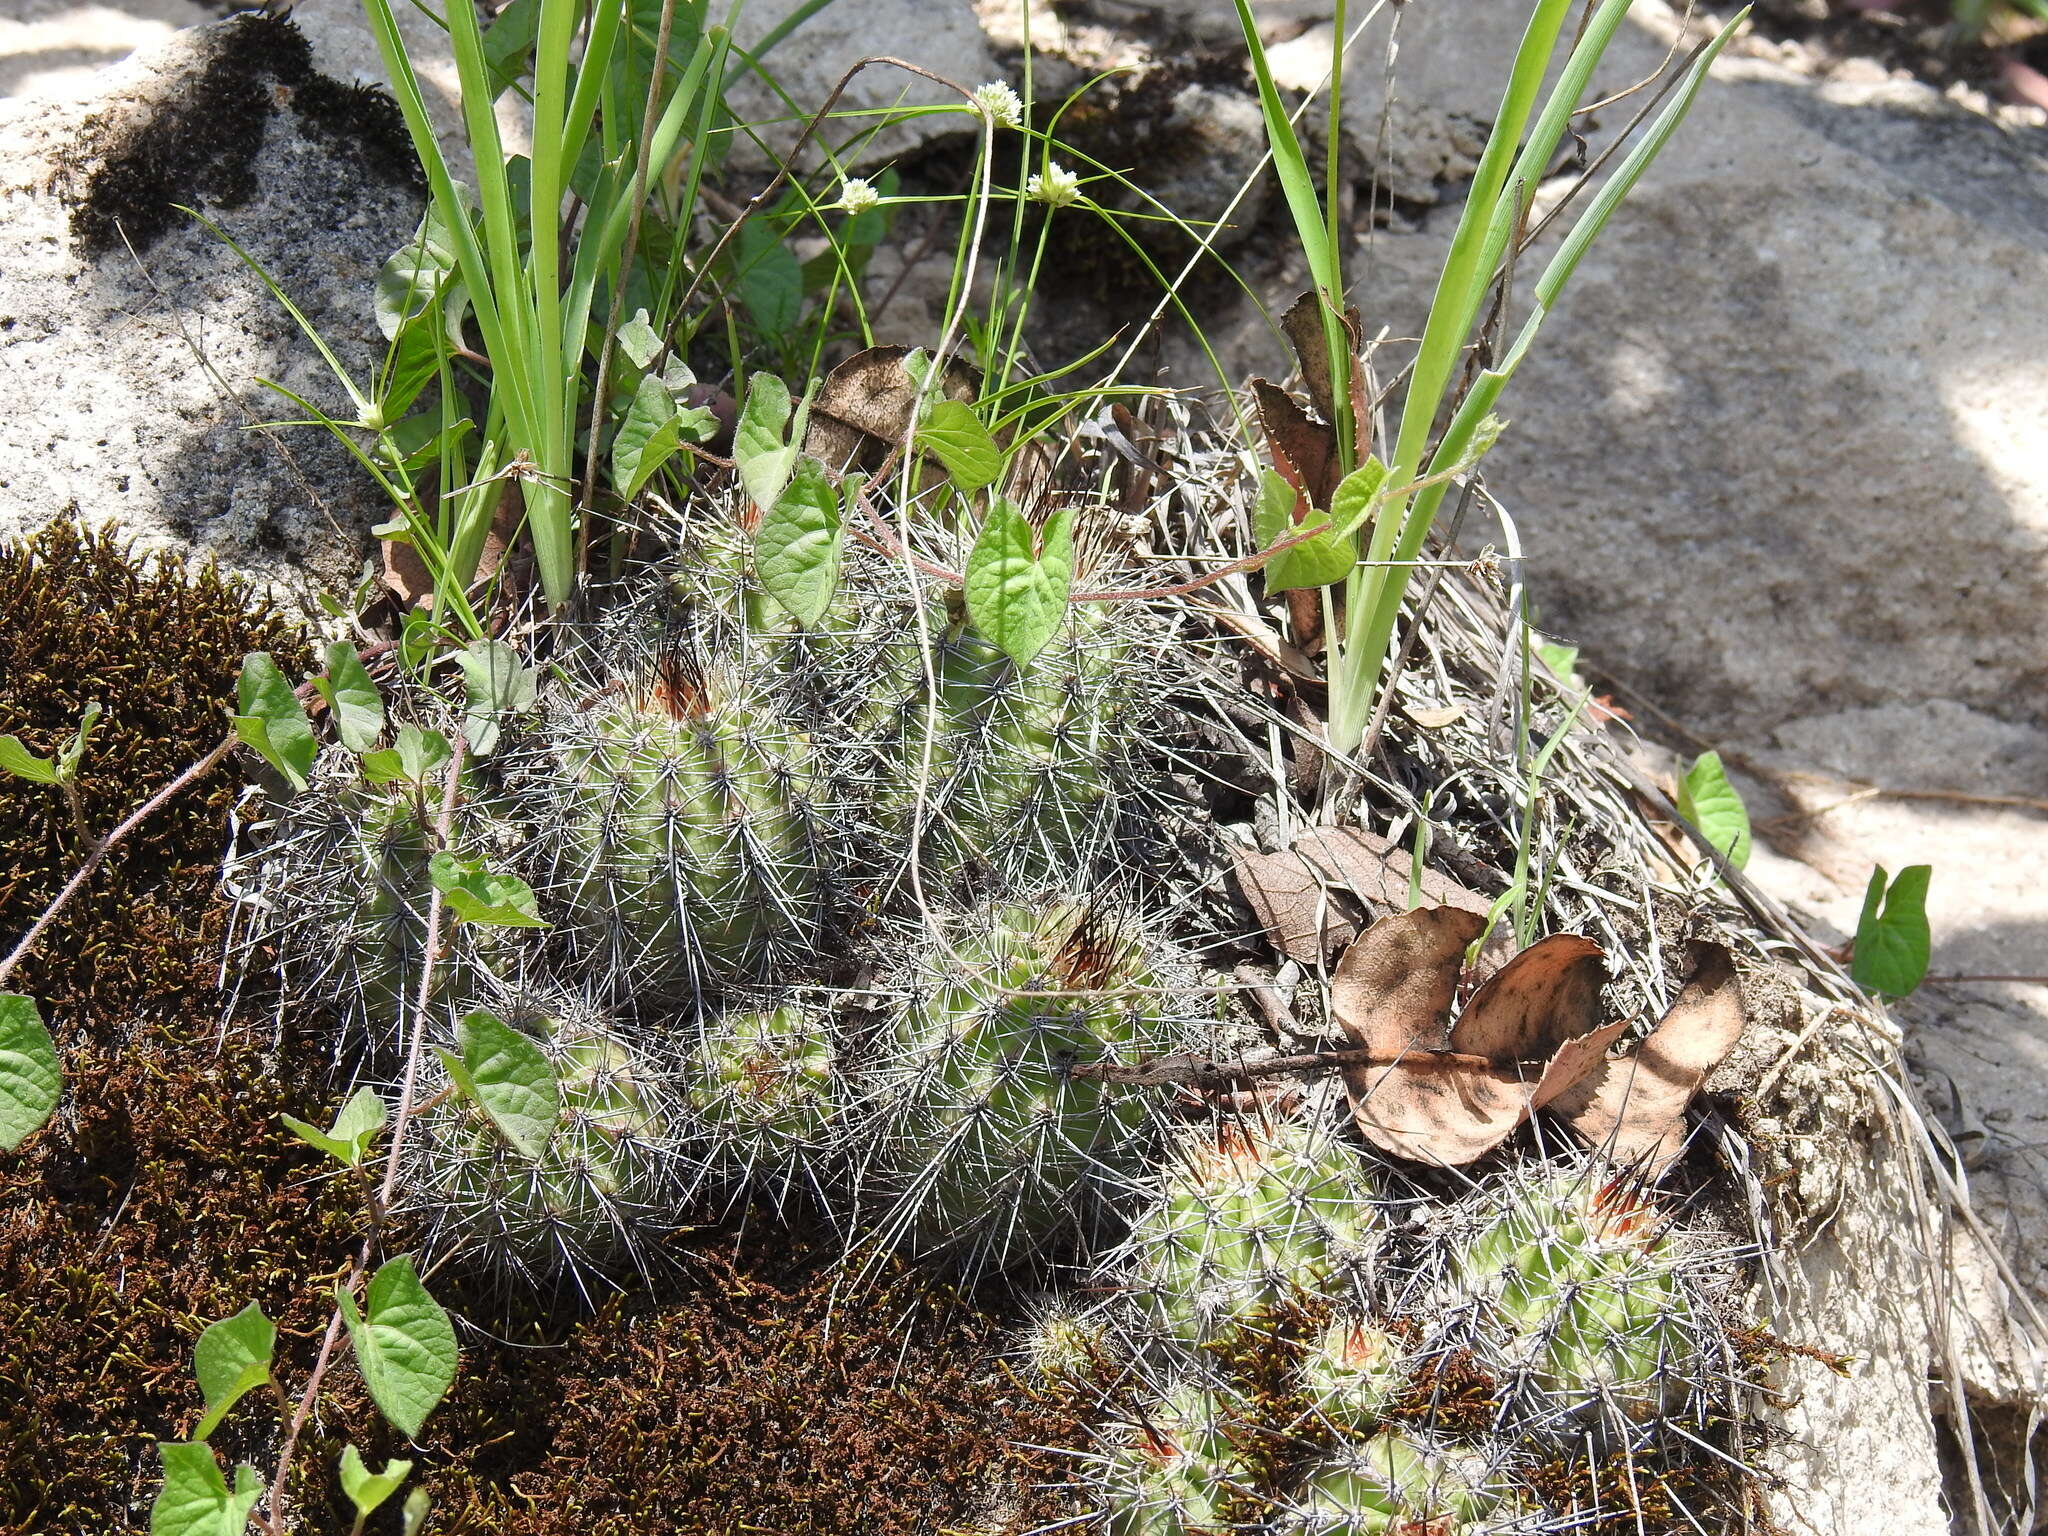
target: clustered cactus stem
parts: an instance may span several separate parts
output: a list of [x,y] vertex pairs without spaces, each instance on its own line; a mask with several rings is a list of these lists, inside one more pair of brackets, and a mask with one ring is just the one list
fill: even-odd
[[1060,1239],[1085,1240],[1099,1227],[1102,1206],[1145,1160],[1156,1111],[1143,1094],[1075,1075],[1076,1066],[1158,1047],[1167,1037],[1155,980],[1139,942],[1096,908],[1062,901],[1042,910],[1002,906],[973,913],[931,947],[908,977],[864,1078],[872,1095],[872,1145],[863,1153],[862,1193],[881,1210],[880,1229],[917,1249],[964,1252],[975,1267],[1008,1265]]
[[[429,1247],[544,1286],[650,1264],[678,1228],[753,1205],[835,1226],[849,1255],[894,1251],[980,1275],[1004,1269],[1084,1283],[1040,1322],[1026,1355],[1043,1379],[1098,1394],[1106,1414],[1084,1459],[1102,1527],[1118,1536],[1424,1536],[1570,1530],[1586,1511],[1560,1505],[1557,1457],[1656,1458],[1681,1426],[1694,1438],[1738,1417],[1746,1378],[1697,1279],[1728,1247],[1689,1241],[1638,1186],[1579,1164],[1509,1159],[1457,1190],[1409,1182],[1362,1140],[1325,1068],[1384,1064],[1374,1042],[1283,1058],[1221,1051],[1191,1000],[1193,968],[1162,935],[1129,838],[1162,835],[1163,803],[1141,757],[1172,649],[1135,608],[1082,603],[1029,662],[975,634],[956,596],[916,589],[899,563],[851,553],[839,596],[815,625],[798,626],[763,594],[728,529],[561,649],[531,717],[504,725],[502,746],[453,787],[449,854],[518,873],[543,927],[515,933],[463,921],[437,965],[429,1041],[461,1041],[502,1012],[500,1043],[547,1081],[551,1118],[510,1117],[458,1054],[442,1051],[406,1162],[406,1212],[426,1226]],[[450,785],[380,782],[337,748],[235,875],[292,996],[339,999],[370,1072],[387,1062],[402,1007],[419,986],[434,840],[424,812]],[[1597,950],[1554,935],[1544,969],[1526,955],[1498,1011],[1565,974],[1580,1012],[1598,1015]],[[421,683],[397,700],[402,712],[455,725]],[[1446,927],[1442,909],[1386,920],[1371,932]],[[1446,999],[1470,935],[1439,945]],[[1455,1377],[1458,1412],[1437,1411]]]

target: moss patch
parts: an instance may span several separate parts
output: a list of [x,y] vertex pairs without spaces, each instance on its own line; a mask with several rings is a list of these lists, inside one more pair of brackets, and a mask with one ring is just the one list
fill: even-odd
[[284,104],[290,106],[308,137],[355,159],[375,178],[425,188],[396,102],[377,88],[346,86],[313,72],[309,43],[291,21],[244,14],[203,33],[193,65],[158,101],[119,104],[86,120],[66,155],[63,175],[74,238],[85,255],[96,256],[122,248],[124,237],[140,252],[187,219],[176,205],[239,206],[256,193],[256,164],[269,123]]
[[[85,822],[97,836],[221,740],[241,659],[250,650],[272,650],[288,670],[306,660],[292,624],[261,605],[237,582],[173,557],[136,557],[117,535],[59,521],[25,543],[0,549],[0,731],[20,736],[30,749],[47,755],[69,736],[87,702],[104,704],[78,783]],[[188,790],[115,851],[11,983],[61,1013],[87,1005],[124,1014],[186,1010],[195,998],[211,996],[219,962],[218,861],[239,783],[230,769]],[[0,933],[22,933],[75,869],[84,852],[61,797],[48,787],[0,777]]]
[[1021,1450],[1016,1443],[1065,1444],[1074,1433],[1072,1409],[1059,1397],[1033,1393],[1011,1378],[998,1359],[1005,1323],[990,1309],[901,1270],[863,1287],[816,1255],[774,1256],[779,1238],[734,1251],[701,1250],[681,1295],[620,1298],[573,1332],[559,1349],[510,1354],[461,1386],[439,1429],[452,1443],[489,1448],[434,1474],[442,1530],[498,1536],[637,1536],[648,1531],[690,1531],[695,1536],[839,1536],[933,1536],[1006,1513],[1011,1521],[988,1529],[1031,1529],[1067,1511],[1057,1484],[1067,1472],[1063,1458]]

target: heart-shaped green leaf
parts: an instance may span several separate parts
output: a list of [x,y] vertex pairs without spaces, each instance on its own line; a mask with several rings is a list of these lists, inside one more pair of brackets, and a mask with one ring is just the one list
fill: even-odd
[[373,1401],[395,1427],[414,1438],[454,1381],[458,1360],[457,1343],[448,1315],[425,1290],[411,1257],[400,1255],[381,1266],[368,1284],[362,1313],[347,1288],[337,1288],[336,1299],[353,1342],[358,1364]]
[[355,648],[345,642],[336,642],[326,647],[327,674],[315,680],[314,686],[329,707],[339,740],[350,750],[361,754],[371,749],[382,732],[385,718],[381,696]]
[[969,557],[965,574],[965,597],[969,614],[978,629],[1022,666],[1034,658],[1059,628],[1070,591],[1072,568],[1072,508],[1063,508],[1053,514],[1041,532],[1006,498],[996,497]]
[[244,1536],[251,1513],[263,1492],[254,1467],[238,1464],[234,1489],[227,1487],[212,1450],[203,1443],[162,1442],[158,1447],[164,1470],[164,1483],[151,1508],[150,1536]]
[[559,1089],[552,1064],[534,1041],[488,1012],[480,1010],[469,1013],[456,1028],[463,1069],[463,1086],[511,1147],[528,1160],[540,1159],[552,1138],[560,1111]]
[[1853,945],[1851,977],[1870,991],[1893,997],[1907,996],[1924,980],[1931,958],[1931,934],[1926,912],[1926,897],[1931,877],[1931,865],[1908,866],[1888,883],[1885,869],[1877,867],[1868,886]]
[[1695,760],[1678,786],[1677,808],[1737,870],[1746,867],[1751,851],[1751,826],[1743,800],[1727,776],[1718,752],[1708,751]]
[[242,1395],[270,1381],[276,1329],[257,1303],[251,1302],[240,1313],[209,1325],[195,1342],[194,1371],[207,1409],[191,1439],[204,1442]]
[[968,494],[993,483],[1002,474],[1003,458],[999,448],[970,405],[958,400],[944,398],[931,404],[919,432],[920,446],[941,460],[954,484]]
[[238,684],[238,714],[233,718],[237,737],[286,778],[295,790],[303,790],[318,747],[309,719],[291,687],[268,653],[258,652],[245,656]]
[[56,1048],[33,999],[22,994],[0,993],[0,1152],[13,1152],[51,1117],[61,1096],[61,1071]]
[[767,593],[802,625],[815,625],[828,609],[839,581],[843,554],[844,530],[839,493],[818,461],[803,455],[774,504],[766,511],[756,535],[754,558],[756,573]]
[[429,879],[441,893],[448,908],[458,920],[499,927],[546,927],[550,925],[538,915],[537,900],[530,887],[518,877],[494,872],[480,861],[461,859],[443,850],[432,855],[429,861]]

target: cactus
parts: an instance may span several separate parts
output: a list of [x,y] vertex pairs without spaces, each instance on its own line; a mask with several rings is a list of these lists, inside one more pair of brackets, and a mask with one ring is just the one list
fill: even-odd
[[[394,1044],[419,991],[431,892],[428,870],[440,797],[439,786],[377,786],[364,781],[355,755],[334,748],[321,756],[308,789],[282,809],[262,847],[230,866],[227,879],[251,922],[251,944],[272,946],[288,995],[339,1010],[374,1050]],[[448,923],[433,977],[432,1000],[463,996],[515,972],[528,945],[516,930]],[[524,839],[497,802],[467,795],[457,801],[450,829],[451,851],[460,857],[500,860]]]
[[1383,1329],[1364,1322],[1342,1321],[1330,1324],[1311,1345],[1302,1366],[1302,1386],[1318,1419],[1336,1433],[1355,1436],[1372,1430],[1401,1392],[1410,1374],[1401,1341]]
[[1166,1028],[1141,946],[1109,919],[1085,907],[1062,902],[1039,914],[1015,906],[980,912],[919,963],[871,1070],[877,1144],[866,1154],[861,1181],[886,1207],[877,1227],[885,1241],[967,1252],[972,1265],[1006,1266],[1064,1235],[1085,1236],[1098,1225],[1102,1195],[1143,1164],[1153,1108],[1144,1092],[1071,1075],[1075,1065],[1147,1053],[1165,1042]]
[[1346,1288],[1347,1274],[1367,1258],[1375,1226],[1374,1189],[1361,1151],[1303,1120],[1272,1124],[1232,1121],[1181,1142],[1158,1177],[1156,1196],[1137,1221],[1111,1268],[1136,1290],[1153,1322],[1182,1343],[1228,1342],[1267,1330],[1285,1314],[1328,1302]]
[[1483,1330],[1506,1370],[1521,1374],[1555,1406],[1569,1414],[1599,1404],[1637,1420],[1652,1419],[1683,1396],[1709,1325],[1698,1313],[1682,1277],[1683,1259],[1654,1205],[1624,1182],[1583,1170],[1511,1178],[1491,1195],[1491,1209],[1475,1235],[1451,1254],[1462,1290],[1479,1302]]
[[976,866],[992,867],[1014,889],[1070,878],[1114,852],[1118,817],[1128,815],[1143,783],[1130,745],[1144,734],[1134,723],[1146,689],[1145,669],[1135,663],[1135,620],[1100,605],[1078,605],[1051,643],[1029,663],[1018,664],[972,630],[958,611],[933,611],[929,671],[911,625],[874,646],[862,680],[873,693],[854,713],[854,770],[876,788],[875,807],[887,827],[903,837],[916,810],[919,778],[926,783],[921,851],[928,869],[942,876]]
[[1215,1536],[1240,1527],[1234,1515],[1246,1499],[1247,1476],[1239,1457],[1232,1420],[1211,1390],[1188,1384],[1146,1406],[1100,1460],[1100,1496],[1107,1513],[1106,1530],[1113,1536]]
[[1283,1528],[1292,1536],[1367,1536],[1456,1536],[1479,1529],[1501,1507],[1501,1494],[1451,1456],[1425,1447],[1407,1434],[1386,1429],[1312,1470],[1293,1501],[1294,1509]]
[[818,940],[829,861],[811,804],[813,778],[810,742],[792,727],[774,692],[736,655],[704,661],[672,650],[654,662],[644,683],[594,698],[552,700],[546,742],[529,748],[515,766],[529,816],[554,837],[552,890],[574,942],[629,995],[679,984],[702,990],[751,977],[810,952]]
[[827,1010],[790,1001],[773,1007],[732,1007],[707,1018],[686,1075],[686,1099],[695,1119],[694,1132],[706,1145],[704,1160],[712,1180],[732,1187],[765,1191],[776,1205],[797,1185],[821,1191],[820,1166],[830,1154],[840,1108],[840,1083]]
[[616,1035],[583,1016],[522,1020],[553,1069],[561,1109],[539,1155],[523,1154],[459,1085],[427,1079],[408,1183],[409,1203],[430,1225],[429,1251],[465,1250],[499,1273],[537,1284],[643,1261],[647,1243],[675,1228],[679,1174],[672,1090]]

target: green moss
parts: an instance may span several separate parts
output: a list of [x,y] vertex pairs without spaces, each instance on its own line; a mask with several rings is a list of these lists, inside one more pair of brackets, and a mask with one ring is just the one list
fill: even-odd
[[851,1287],[831,1245],[806,1253],[777,1233],[730,1253],[707,1248],[691,1255],[691,1282],[681,1295],[618,1298],[572,1332],[557,1351],[513,1351],[465,1379],[437,1422],[439,1444],[479,1448],[432,1473],[443,1532],[498,1536],[639,1536],[658,1530],[705,1536],[935,1536],[1008,1514],[986,1530],[1030,1529],[1072,1512],[1057,1484],[1065,1482],[1064,1459],[1016,1446],[1062,1444],[1071,1435],[1075,1409],[1063,1394],[1030,1390],[999,1365],[1007,1321],[975,1298],[936,1289],[901,1267],[865,1287]]
[[[220,740],[243,654],[271,649],[288,670],[306,659],[293,627],[232,578],[171,556],[137,557],[117,535],[59,520],[25,543],[0,548],[0,733],[20,735],[30,749],[46,753],[70,735],[85,704],[98,699],[107,709],[92,737],[79,787],[85,822],[98,835]],[[241,787],[231,765],[175,800],[116,851],[10,984],[61,1010],[85,1003],[124,1011],[178,1008],[213,988],[221,933],[214,895],[228,814]],[[48,787],[0,777],[0,934],[23,931],[76,868],[83,851],[61,797]]]

